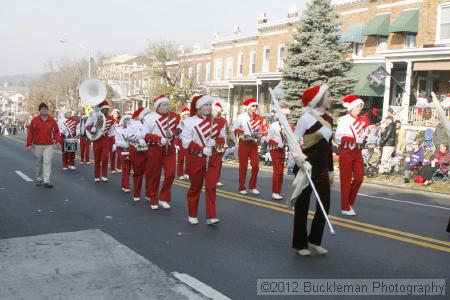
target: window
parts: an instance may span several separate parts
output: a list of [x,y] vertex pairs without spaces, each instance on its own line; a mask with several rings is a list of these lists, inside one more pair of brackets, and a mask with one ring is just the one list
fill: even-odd
[[237,76],[242,76],[243,74],[243,54],[242,52],[238,54],[238,63]]
[[278,70],[279,70],[284,67],[284,61],[286,54],[285,46],[282,43],[278,48],[278,59],[277,66]]
[[232,77],[233,75],[233,59],[230,57],[228,57],[226,61],[225,80],[226,79],[228,79]]
[[442,41],[446,42],[450,41],[450,3],[446,3],[439,6],[438,12],[437,23],[436,38],[437,40],[442,42]]
[[405,33],[405,48],[415,48],[416,46],[416,34],[409,33]]
[[211,63],[209,62],[207,62],[205,66],[205,81],[210,81],[211,79]]
[[387,37],[383,36],[377,36],[377,52],[383,51],[387,50]]
[[256,71],[256,52],[254,51],[253,50],[250,54],[250,60],[249,69],[249,73],[250,75],[255,73]]
[[263,67],[262,72],[269,72],[270,60],[270,47],[265,47],[263,51]]
[[222,64],[223,62],[221,58],[217,58],[215,64],[215,80],[221,80],[222,78]]
[[196,66],[196,83],[198,84],[200,83],[201,69],[201,63],[198,63]]
[[188,70],[188,78],[191,79],[192,77],[193,70],[192,67],[189,67]]
[[353,43],[353,57],[362,57],[363,55],[363,44],[357,43]]

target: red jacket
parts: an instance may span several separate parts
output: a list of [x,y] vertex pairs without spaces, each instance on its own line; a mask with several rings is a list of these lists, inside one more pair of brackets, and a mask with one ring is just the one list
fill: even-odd
[[32,120],[28,128],[27,141],[26,143],[27,147],[34,144],[39,145],[49,145],[61,142],[61,138],[58,125],[54,118],[50,117],[44,122],[40,116],[35,116]]

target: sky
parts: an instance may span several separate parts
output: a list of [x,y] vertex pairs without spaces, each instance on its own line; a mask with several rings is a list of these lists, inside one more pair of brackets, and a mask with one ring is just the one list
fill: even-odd
[[[242,34],[256,32],[256,22],[260,13],[265,12],[269,21],[287,17],[287,12],[293,4],[301,12],[307,0],[159,0],[0,0],[0,75],[9,75],[25,73],[39,73],[47,71],[48,60],[58,60],[64,58],[76,59],[87,56],[87,51],[82,48],[80,44],[90,49],[94,56],[101,53],[108,55],[123,53],[138,54],[145,50],[148,41],[157,40],[171,40],[188,47],[198,43],[208,48],[216,30],[221,36],[226,36],[232,33],[234,27],[239,24]],[[60,43],[60,39],[68,39],[69,43]]]

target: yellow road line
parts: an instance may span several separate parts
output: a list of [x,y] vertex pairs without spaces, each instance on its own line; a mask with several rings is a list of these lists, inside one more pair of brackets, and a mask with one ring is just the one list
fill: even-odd
[[[343,218],[331,215],[329,217],[333,224],[350,229],[385,237],[411,244],[450,253],[450,247],[444,247],[446,246],[450,246],[450,242],[448,242],[411,233],[398,230],[375,225],[363,222]],[[293,215],[293,211],[288,209],[284,204],[251,197],[223,190],[217,190],[217,195],[230,200],[238,201],[250,204]],[[189,188],[189,183],[178,180],[175,180],[174,183],[181,187]],[[312,219],[315,213],[309,210],[307,218]],[[21,140],[11,137],[6,137],[19,142],[23,142]],[[75,156],[80,160],[80,156]],[[444,245],[445,246],[434,245],[439,244]],[[61,150],[55,151],[61,153]],[[204,188],[202,190],[204,193]]]

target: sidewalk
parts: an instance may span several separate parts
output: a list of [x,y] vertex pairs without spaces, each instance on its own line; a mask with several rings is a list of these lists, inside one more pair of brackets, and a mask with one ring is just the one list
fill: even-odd
[[[450,181],[442,184],[434,184],[434,183],[429,186],[425,186],[412,182],[408,184],[403,183],[403,178],[400,176],[388,176],[382,175],[375,178],[369,178],[365,177],[363,184],[372,185],[383,186],[387,186],[395,188],[412,190],[413,191],[419,191],[428,192],[446,195],[450,195]],[[240,165],[235,161],[230,160],[223,163],[225,165],[237,168]],[[260,169],[272,172],[272,166],[262,166],[260,163]],[[335,168],[335,179],[339,181],[339,172],[338,168]]]

